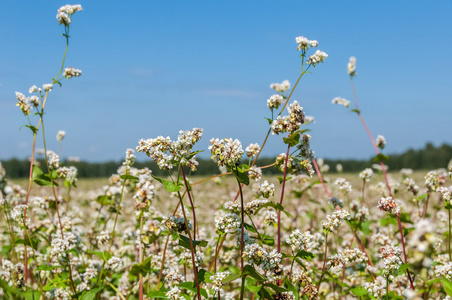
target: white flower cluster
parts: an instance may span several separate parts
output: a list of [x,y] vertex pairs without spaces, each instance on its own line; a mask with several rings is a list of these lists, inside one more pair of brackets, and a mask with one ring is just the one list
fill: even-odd
[[15,92],[18,103],[15,105],[17,106],[21,109],[24,114],[25,115],[26,115],[30,114],[31,108],[30,103],[30,99],[28,98],[23,94],[19,92]]
[[414,197],[415,196],[418,194],[419,190],[419,186],[417,185],[416,184],[414,180],[410,178],[406,178],[403,180],[403,184],[407,187],[407,191],[413,193]]
[[171,268],[166,268],[163,270],[164,280],[164,281],[170,284],[171,285],[176,285],[185,280],[185,277],[176,270]]
[[246,213],[250,214],[254,214],[255,211],[270,201],[268,200],[260,200],[256,199],[258,200],[253,200],[245,204],[245,208],[244,209]]
[[[296,175],[306,174],[310,176],[314,175],[314,170],[311,164],[307,159],[301,160],[295,158],[294,160],[293,156],[289,156],[288,160],[287,161],[287,171],[289,174]],[[286,159],[286,153],[282,153],[276,157],[275,165],[280,171],[284,172],[285,161]]]
[[349,220],[350,218],[350,213],[344,210],[336,210],[330,215],[326,215],[327,222],[322,222],[323,230],[326,232],[333,232],[335,228],[336,230],[341,224],[342,220]]
[[[269,270],[273,272],[277,271],[281,272],[281,268],[280,263],[282,258],[282,254],[278,253],[276,249],[274,249],[269,253],[261,246],[255,243],[245,245],[242,256],[248,260],[251,265],[261,265],[263,270]],[[274,274],[277,275],[279,274]]]
[[72,166],[68,167],[64,166],[60,167],[56,170],[56,171],[59,178],[64,178],[69,182],[72,184],[73,183],[77,181],[77,175],[78,171],[76,167]]
[[134,150],[129,148],[129,149],[126,150],[126,157],[124,163],[123,161],[123,165],[127,167],[128,169],[134,164],[136,156],[134,154]]
[[351,183],[345,180],[347,179],[340,177],[336,179],[335,184],[340,187],[339,188],[340,191],[345,193],[348,194],[352,192],[352,188]]
[[347,264],[356,263],[362,263],[366,261],[366,258],[364,253],[358,249],[354,248],[352,249],[346,249],[336,254],[329,257],[329,260],[327,264],[330,267],[336,267],[338,266],[343,267],[349,265]]
[[219,165],[217,166],[233,166],[240,161],[241,157],[244,153],[241,142],[237,139],[233,140],[230,138],[220,139],[222,140],[212,138],[210,141],[210,145],[208,148],[211,152],[211,159]]
[[258,194],[263,197],[266,198],[268,198],[274,196],[275,188],[273,183],[268,183],[268,181],[266,180],[261,184],[259,185],[259,189]]
[[241,221],[237,214],[233,213],[229,213],[224,216],[220,216],[216,218],[215,219],[215,225],[217,230],[224,233],[231,233],[236,232],[237,229],[241,228]]
[[315,236],[311,235],[310,231],[303,232],[303,233],[299,231],[301,230],[296,229],[295,229],[286,240],[286,241],[290,246],[293,252],[296,252],[300,250],[307,251],[311,251],[312,247],[312,241],[314,237]]
[[349,62],[347,66],[347,70],[349,75],[353,77],[354,76],[356,76],[356,58],[352,56],[351,58],[350,56]]
[[310,40],[303,36],[299,36],[295,38],[296,42],[298,45],[297,49],[298,51],[303,50],[307,50],[312,47],[316,47],[318,46],[318,42],[315,40]]
[[350,101],[340,97],[335,97],[332,101],[333,104],[337,104],[347,107],[351,106],[350,105]]
[[378,135],[376,139],[376,143],[377,147],[378,147],[382,150],[384,149],[386,144],[386,140],[384,136],[380,135]]
[[[283,300],[294,300],[296,299],[292,291],[287,291],[289,292],[281,292],[274,295],[274,299]],[[314,299],[318,299],[316,298],[311,298]],[[307,294],[306,292],[305,294]]]
[[60,25],[63,24],[68,27],[71,22],[71,16],[77,11],[82,11],[82,6],[80,5],[66,5],[59,8],[56,17]]
[[271,109],[278,109],[280,105],[282,105],[284,101],[284,99],[282,95],[276,94],[274,95],[273,95],[268,99],[267,100],[267,106]]
[[47,156],[48,156],[48,160],[50,169],[55,170],[57,170],[59,167],[60,158],[57,154],[52,151],[48,151]]
[[27,217],[25,221],[24,218],[24,214],[25,210],[29,207],[27,205],[19,204],[12,209],[11,214],[11,218],[17,222],[21,225],[26,225],[24,226],[28,227],[30,223],[30,219],[28,218]]
[[255,179],[253,180],[258,181],[260,180],[262,176],[262,172],[261,168],[254,166],[252,166],[248,172],[248,175],[250,179]]
[[402,263],[403,263],[400,257],[401,253],[402,255],[402,251],[400,248],[392,246],[393,245],[388,245],[386,246],[381,248],[381,256],[383,259],[383,274],[385,277],[389,276],[389,279],[392,280],[394,279],[394,276]]
[[439,184],[440,179],[439,178],[438,172],[434,170],[435,171],[429,171],[425,176],[425,185],[428,189],[430,191],[437,191]]
[[369,182],[370,180],[370,179],[373,175],[373,170],[370,168],[366,168],[366,169],[361,172],[360,171],[359,177],[364,180],[362,181]]
[[399,215],[400,213],[401,208],[399,204],[391,197],[383,197],[379,200],[378,204],[378,208],[391,214]]
[[290,88],[290,82],[287,80],[285,80],[281,83],[274,83],[270,84],[270,88],[275,90],[276,92],[281,93],[282,93],[289,90]]
[[112,256],[107,262],[108,267],[113,271],[115,271],[119,269],[123,265],[123,261],[119,258],[115,256]]
[[452,262],[446,262],[448,263],[441,264],[437,264],[434,268],[434,273],[435,271],[436,276],[441,277],[443,276],[450,280],[452,279]]
[[63,69],[65,70],[63,74],[66,79],[69,79],[73,77],[80,77],[82,75],[82,71],[80,69],[76,69],[72,67],[71,67]]
[[436,190],[441,193],[443,200],[446,201],[450,202],[452,197],[452,186],[448,186],[450,187],[440,187]]
[[66,134],[67,133],[63,130],[59,130],[61,131],[58,131],[56,136],[56,140],[59,142],[63,140]]
[[306,63],[307,64],[311,65],[314,67],[318,64],[323,62],[328,56],[325,52],[318,50],[314,53],[314,54],[310,56]]
[[21,287],[24,283],[24,265],[20,262],[15,265],[10,261],[6,259],[2,259],[2,264],[0,270],[0,278],[4,280],[8,285]]
[[247,157],[253,158],[257,155],[260,150],[260,148],[259,144],[255,143],[253,145],[253,143],[249,145],[246,147]]
[[303,107],[301,107],[297,101],[294,101],[288,109],[289,115],[281,117],[279,116],[271,123],[272,134],[278,134],[287,132],[292,133],[299,129],[304,122],[304,116]]
[[148,208],[152,201],[155,195],[155,187],[152,183],[151,178],[153,177],[141,175],[143,176],[139,176],[139,181],[136,186],[135,189],[135,193],[133,197],[133,198],[136,202],[136,208],[139,209],[143,209]]
[[137,152],[144,152],[156,162],[160,169],[172,169],[173,166],[179,163],[190,167],[192,171],[196,170],[197,163],[194,156],[190,158],[191,150],[196,142],[197,142],[201,139],[203,130],[199,128],[193,128],[193,129],[185,132],[180,130],[178,138],[176,141],[172,141],[169,137],[160,136],[154,139],[140,140],[139,144],[136,148]]
[[104,231],[100,232],[98,236],[96,238],[99,244],[105,244],[110,240],[110,236],[108,232],[107,231]]
[[381,276],[377,276],[374,282],[366,282],[364,287],[365,287],[369,294],[377,298],[380,298],[385,292],[386,294],[386,280],[385,278]]
[[[193,268],[193,264],[191,251],[189,250],[187,250],[180,254],[180,260],[184,260],[188,267]],[[195,254],[194,257],[196,267],[201,267],[204,261],[204,253],[197,249]]]
[[226,272],[218,272],[213,275],[210,276],[210,278],[212,286],[212,290],[216,293],[221,290],[222,286],[224,285],[222,281],[229,276],[230,276],[231,273],[228,271],[224,271]]
[[180,290],[178,286],[174,286],[165,294],[168,299],[173,300],[183,300],[185,299],[182,295],[181,297],[182,290]]

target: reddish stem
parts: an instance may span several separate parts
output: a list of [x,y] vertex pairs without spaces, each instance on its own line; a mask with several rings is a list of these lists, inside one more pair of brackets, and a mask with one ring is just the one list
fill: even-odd
[[189,188],[185,175],[182,165],[180,165],[180,167],[182,175],[186,189],[188,195],[192,210],[194,226],[194,232],[193,239],[196,240],[196,232],[197,234],[196,225],[197,224],[196,217],[194,203],[193,204],[192,198],[190,193]]

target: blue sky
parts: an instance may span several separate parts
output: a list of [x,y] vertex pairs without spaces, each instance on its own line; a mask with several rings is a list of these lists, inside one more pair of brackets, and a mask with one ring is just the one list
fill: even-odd
[[[82,69],[83,76],[66,81],[51,92],[46,108],[45,127],[49,148],[57,150],[56,132],[63,129],[68,133],[63,143],[63,156],[77,156],[89,161],[122,160],[126,148],[134,148],[140,138],[151,138],[160,135],[176,138],[178,131],[199,127],[204,128],[204,136],[197,148],[206,150],[211,137],[231,137],[240,139],[245,147],[252,142],[262,143],[268,128],[266,101],[273,93],[268,84],[288,79],[293,85],[298,77],[301,63],[296,50],[295,37],[302,35],[319,41],[319,49],[329,54],[326,61],[304,77],[291,99],[299,101],[307,114],[315,117],[316,123],[311,125],[312,147],[319,158],[367,158],[373,155],[372,146],[357,116],[330,102],[335,96],[353,99],[346,67],[350,55],[357,57],[357,75],[355,82],[361,111],[374,135],[383,134],[387,140],[386,154],[422,147],[428,140],[438,145],[444,142],[452,143],[452,137],[449,133],[452,104],[452,61],[449,56],[452,45],[452,1],[157,1],[80,1],[84,9],[73,16],[70,45],[66,65]],[[15,157],[24,158],[31,154],[32,136],[28,129],[19,129],[27,120],[16,106],[15,90],[28,94],[29,86],[46,84],[58,72],[64,48],[63,28],[55,19],[57,9],[65,3],[58,1],[2,1],[0,13],[0,159]],[[268,157],[286,151],[281,137],[275,136],[270,139],[263,154]]]

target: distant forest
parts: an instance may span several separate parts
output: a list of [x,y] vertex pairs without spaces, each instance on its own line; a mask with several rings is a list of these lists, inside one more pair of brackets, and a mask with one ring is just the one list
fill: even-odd
[[[389,160],[384,163],[389,167],[389,171],[404,168],[410,168],[414,170],[429,170],[441,168],[446,168],[449,162],[452,158],[452,146],[447,144],[436,147],[432,143],[427,143],[425,147],[417,150],[411,149],[401,154],[388,154]],[[116,172],[118,168],[123,163],[112,161],[100,163],[81,162],[69,162],[65,161],[64,166],[74,165],[78,170],[79,178],[108,177]],[[336,159],[324,159],[324,163],[330,166],[330,173],[336,172],[336,165],[340,163],[343,167],[343,172],[359,172],[373,164],[373,157],[366,160],[344,159],[334,160]],[[0,160],[6,171],[7,178],[24,178],[28,177],[29,169],[29,161],[14,158],[7,160]],[[198,158],[199,165],[195,175],[210,175],[219,173],[218,166],[209,159]],[[147,167],[151,169],[156,176],[163,175],[167,175],[166,171],[160,170],[149,158],[149,162],[137,161],[133,167],[140,168]],[[268,165],[274,163],[275,158],[263,158],[258,160],[257,165],[262,166]],[[281,172],[274,167],[263,170],[263,174],[271,175]]]

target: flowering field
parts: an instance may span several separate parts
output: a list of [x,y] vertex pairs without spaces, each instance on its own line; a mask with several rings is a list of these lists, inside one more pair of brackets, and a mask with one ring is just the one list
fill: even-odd
[[[292,99],[292,94],[302,79],[326,61],[328,54],[316,49],[320,43],[302,36],[294,38],[300,59],[300,74],[293,87],[288,80],[271,84],[268,99],[268,133],[262,133],[262,141],[245,146],[234,138],[211,138],[209,149],[199,149],[196,144],[203,136],[203,129],[197,128],[179,132],[177,136],[142,139],[126,150],[123,165],[106,182],[77,182],[77,169],[60,163],[60,154],[46,148],[44,125],[46,104],[51,105],[52,90],[61,85],[61,81],[82,76],[82,70],[65,66],[73,15],[82,11],[81,5],[65,5],[58,10],[57,19],[64,31],[66,49],[61,66],[49,83],[30,87],[27,95],[16,91],[17,105],[24,115],[27,128],[34,134],[29,180],[22,186],[9,181],[0,164],[1,243],[0,296],[5,299],[449,299],[452,294],[451,230],[450,209],[452,165],[420,174],[406,168],[388,175],[384,163],[388,157],[381,153],[387,143],[381,134],[374,138],[359,110],[356,95],[353,109],[349,100],[338,97],[331,102],[351,110],[364,127],[375,150],[375,164],[357,174],[342,175],[337,165],[338,175],[328,176],[328,169],[310,148],[310,136],[304,125],[312,121],[298,102]],[[271,165],[259,166],[255,164],[270,134],[279,135],[282,151]],[[207,150],[219,168],[218,174],[203,178],[196,176],[196,154]],[[166,177],[155,177],[149,169],[136,169],[133,164],[139,151],[168,173]],[[42,138],[45,150],[45,164],[35,164],[36,138]],[[353,56],[346,66],[354,93],[353,79],[356,75],[356,60]],[[276,177],[262,177],[262,169],[277,167],[282,172]],[[62,130],[56,137],[62,144],[65,134]]]

